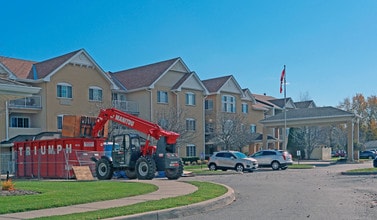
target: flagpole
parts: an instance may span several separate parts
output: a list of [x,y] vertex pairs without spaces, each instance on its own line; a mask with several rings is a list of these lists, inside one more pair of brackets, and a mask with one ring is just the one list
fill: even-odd
[[285,71],[284,78],[284,133],[283,131],[284,137],[283,150],[286,150],[287,143],[286,142],[286,138],[287,134],[286,133],[287,129],[286,116],[286,65],[284,65],[284,73]]

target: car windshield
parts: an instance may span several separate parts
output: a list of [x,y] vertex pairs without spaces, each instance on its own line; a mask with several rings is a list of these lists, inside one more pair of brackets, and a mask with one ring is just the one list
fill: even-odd
[[234,154],[235,154],[237,158],[241,158],[242,159],[248,157],[246,155],[240,152],[234,152]]

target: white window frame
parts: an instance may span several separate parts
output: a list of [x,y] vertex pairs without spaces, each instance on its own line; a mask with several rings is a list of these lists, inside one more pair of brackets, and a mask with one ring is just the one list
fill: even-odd
[[92,86],[90,87],[89,88],[89,95],[88,93],[89,97],[88,96],[89,100],[90,101],[97,101],[102,102],[103,96],[103,92],[102,88],[101,88],[97,86]]
[[223,95],[221,101],[222,99],[222,112],[224,112],[235,113],[236,111],[236,98],[234,96],[228,95]]
[[250,132],[252,133],[256,133],[257,128],[256,124],[251,124],[250,127]]
[[205,102],[205,110],[213,110],[213,99],[206,99]]
[[63,125],[63,119],[64,115],[57,115],[57,129],[60,130],[62,129]]
[[72,99],[73,97],[73,89],[71,84],[67,83],[58,83],[56,89],[57,89],[56,92],[57,92],[56,94],[58,98],[63,98]]
[[250,112],[248,110],[248,104],[247,103],[243,103],[241,104],[242,108],[242,113],[248,114],[246,113]]
[[185,100],[186,105],[195,106],[196,104],[196,97],[195,93],[189,92],[185,94],[186,102]]
[[157,91],[157,102],[160,103],[168,103],[168,92],[164,91]]
[[[30,117],[17,116],[13,116],[11,117],[10,118],[10,122],[9,120],[10,126],[10,127],[15,128],[31,128],[31,126]],[[18,127],[19,123],[23,124],[20,127],[19,125]]]
[[196,129],[196,120],[192,118],[186,118],[186,130],[189,131],[195,131]]
[[186,145],[186,156],[189,157],[195,157],[196,155],[196,146],[194,145],[189,144],[191,145]]

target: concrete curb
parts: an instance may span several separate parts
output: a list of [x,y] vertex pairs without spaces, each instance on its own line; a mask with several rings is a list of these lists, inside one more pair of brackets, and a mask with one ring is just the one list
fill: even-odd
[[223,184],[215,183],[226,187],[228,191],[223,195],[219,197],[209,200],[185,206],[172,208],[163,210],[159,210],[143,213],[132,215],[117,217],[108,219],[112,220],[124,220],[128,219],[145,220],[151,220],[170,219],[183,217],[201,213],[221,208],[230,204],[235,201],[235,194],[233,189]]

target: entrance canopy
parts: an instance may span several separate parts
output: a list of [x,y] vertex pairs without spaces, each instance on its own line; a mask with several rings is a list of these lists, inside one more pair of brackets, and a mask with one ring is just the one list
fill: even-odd
[[[356,114],[336,108],[332,107],[316,107],[314,108],[305,108],[286,110],[288,111],[267,118],[260,121],[260,123],[264,126],[263,133],[263,145],[267,147],[267,129],[272,128],[293,127],[311,126],[315,126],[339,124],[347,124],[348,136],[348,142],[347,147],[348,155],[348,159],[353,161],[353,151],[354,133],[357,141],[359,136],[358,117]],[[353,126],[356,122],[357,126]]]

